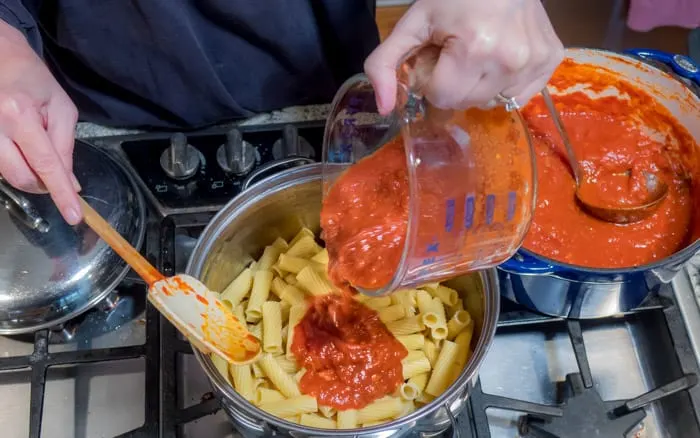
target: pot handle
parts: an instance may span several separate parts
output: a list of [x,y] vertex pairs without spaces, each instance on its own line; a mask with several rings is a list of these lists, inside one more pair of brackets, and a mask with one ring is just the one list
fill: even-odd
[[684,55],[671,53],[653,49],[630,49],[624,51],[625,54],[632,55],[644,59],[660,62],[671,67],[675,73],[682,77],[692,81],[700,86],[700,66],[689,57]]
[[18,193],[18,191],[12,187],[0,176],[0,202],[4,203],[7,210],[28,227],[44,234],[50,230],[50,226],[46,220],[44,220],[34,206],[30,203],[28,199]]
[[309,158],[301,157],[290,157],[284,159],[272,161],[260,167],[251,173],[243,182],[241,186],[241,191],[244,191],[250,188],[262,175],[276,168],[294,164],[298,165],[311,164],[315,162],[315,161]]
[[455,416],[453,414],[447,405],[445,405],[444,408],[452,426],[452,434],[453,438],[461,438],[461,436]]
[[557,269],[554,265],[542,261],[535,257],[529,255],[519,251],[515,255],[498,266],[499,269],[514,274],[523,275],[544,275],[556,273]]

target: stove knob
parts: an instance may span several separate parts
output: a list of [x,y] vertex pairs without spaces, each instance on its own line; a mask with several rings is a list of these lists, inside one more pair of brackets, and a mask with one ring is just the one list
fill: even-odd
[[163,152],[160,158],[160,164],[164,172],[170,177],[177,180],[183,180],[191,177],[198,171],[200,164],[200,159],[199,152],[192,146],[188,144],[186,135],[180,133],[176,133],[171,138],[171,146]]
[[243,140],[240,131],[233,129],[227,133],[226,142],[220,146],[217,152],[217,161],[219,165],[225,172],[240,176],[247,174],[252,169],[256,162],[255,149],[251,144]]
[[283,158],[292,157],[314,158],[315,152],[313,148],[306,139],[298,135],[298,131],[296,127],[292,125],[286,125],[283,130],[283,137],[275,142],[272,150],[274,159],[278,160]]

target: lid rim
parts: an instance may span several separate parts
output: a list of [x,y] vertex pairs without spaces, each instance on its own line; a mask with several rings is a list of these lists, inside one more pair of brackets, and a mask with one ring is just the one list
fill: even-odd
[[[84,299],[74,301],[58,308],[47,311],[48,319],[28,317],[27,312],[32,306],[19,306],[16,311],[26,313],[17,317],[0,318],[0,335],[7,335],[11,336],[31,333],[41,330],[53,328],[73,319],[88,311],[107,298],[124,279],[131,269],[127,263],[117,257],[120,268],[115,267],[106,279],[111,277],[111,281],[105,285],[100,285],[96,283],[88,288],[88,294],[82,294]],[[133,197],[129,203],[130,207],[129,214],[133,215],[131,242],[136,249],[141,251],[145,243],[147,223],[147,207],[145,198],[129,168],[120,156],[110,153],[102,148],[87,142],[76,139],[76,150],[82,146],[109,163],[104,168],[112,167],[115,174],[120,176],[124,184],[126,193]],[[70,294],[66,293],[62,295],[54,297],[49,306],[54,305]],[[106,252],[114,257],[114,252],[110,247]],[[35,311],[43,307],[34,307]]]

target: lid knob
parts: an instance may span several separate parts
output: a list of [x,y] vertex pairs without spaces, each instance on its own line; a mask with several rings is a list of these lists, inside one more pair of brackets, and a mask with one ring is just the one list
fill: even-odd
[[231,129],[226,136],[226,142],[220,146],[217,152],[217,161],[219,165],[225,172],[240,176],[248,174],[255,164],[256,159],[255,154],[255,148],[249,143],[243,140],[241,132],[236,129]]
[[169,177],[178,180],[186,179],[191,177],[198,171],[200,164],[200,160],[199,153],[196,148],[188,144],[186,135],[179,133],[175,133],[171,138],[170,143],[170,147],[163,152],[160,158],[160,163],[163,170]]
[[272,150],[274,159],[277,160],[289,157],[296,157],[313,158],[315,153],[313,148],[306,139],[298,135],[298,129],[292,125],[284,125],[282,137],[275,142]]

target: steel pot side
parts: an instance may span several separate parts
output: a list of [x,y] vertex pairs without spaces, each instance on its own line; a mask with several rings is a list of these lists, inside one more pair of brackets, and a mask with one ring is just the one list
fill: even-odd
[[[188,274],[201,279],[211,290],[222,290],[248,263],[261,254],[264,248],[278,236],[291,239],[303,225],[318,233],[322,188],[322,164],[312,164],[291,169],[272,176],[258,183],[232,200],[212,220],[202,233],[194,249],[186,270]],[[259,409],[241,397],[223,378],[216,369],[208,356],[195,351],[195,356],[207,375],[230,418],[245,436],[270,436],[274,434],[298,437],[337,436],[354,437],[400,437],[412,430],[423,430],[430,433],[445,430],[466,404],[466,399],[477,378],[477,374],[495,334],[499,308],[498,280],[495,269],[453,279],[450,285],[459,289],[465,300],[475,301],[464,292],[467,285],[473,291],[475,285],[481,293],[478,301],[483,307],[482,318],[475,318],[475,339],[478,339],[469,362],[458,379],[439,397],[431,403],[400,419],[370,428],[331,431],[298,425],[273,416]]]
[[[621,269],[594,269],[558,262],[522,248],[510,259],[497,268],[503,296],[536,311],[555,316],[579,319],[591,319],[610,316],[629,311],[639,306],[647,297],[669,282],[700,249],[700,239],[667,258],[641,266]],[[698,71],[693,74],[680,74],[680,69],[692,61],[679,56],[656,51],[632,50],[628,55],[594,49],[567,49],[567,56],[580,63],[599,65],[618,74],[652,96],[676,118],[700,145],[700,97],[691,90],[690,86],[696,87],[700,78]],[[700,237],[700,182],[694,180],[692,189],[696,199],[694,207],[695,237]],[[643,61],[639,58],[668,64],[680,76],[695,81],[694,85],[685,83],[677,77]]]

